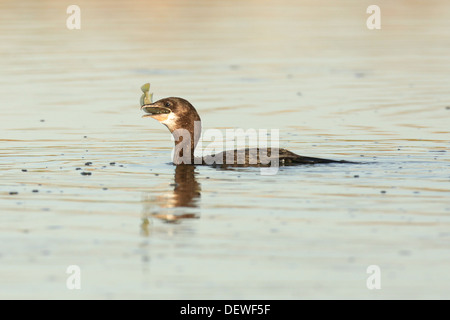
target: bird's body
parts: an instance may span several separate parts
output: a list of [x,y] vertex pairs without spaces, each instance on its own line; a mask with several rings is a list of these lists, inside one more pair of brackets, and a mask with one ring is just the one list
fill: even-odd
[[247,167],[252,166],[256,167],[279,166],[304,165],[339,163],[353,163],[348,161],[342,161],[302,156],[296,154],[285,149],[273,148],[252,148],[233,150],[227,150],[213,155],[201,157],[194,157],[194,151],[201,134],[201,120],[196,110],[187,100],[180,98],[170,97],[148,104],[141,105],[141,109],[147,113],[142,117],[152,117],[168,127],[175,139],[175,149],[173,161],[175,165],[186,164],[240,167]]
[[[201,158],[201,165],[208,165],[230,167],[267,167],[273,165],[274,161],[279,166],[308,165],[317,164],[342,163],[350,163],[346,161],[339,161],[327,159],[302,156],[296,154],[286,149],[270,148],[244,148],[246,149],[229,150],[218,153],[211,156],[205,156]],[[196,157],[196,162],[200,162],[200,159]],[[212,158],[215,161],[211,161]]]

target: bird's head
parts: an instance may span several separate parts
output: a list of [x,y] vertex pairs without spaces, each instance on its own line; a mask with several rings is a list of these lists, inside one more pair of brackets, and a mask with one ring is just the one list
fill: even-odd
[[194,121],[200,121],[200,117],[194,107],[185,99],[174,97],[170,97],[162,99],[150,104],[144,104],[141,108],[146,114],[142,117],[150,117],[155,119],[168,127],[168,129],[172,132],[177,129],[185,129],[190,130],[194,128]]

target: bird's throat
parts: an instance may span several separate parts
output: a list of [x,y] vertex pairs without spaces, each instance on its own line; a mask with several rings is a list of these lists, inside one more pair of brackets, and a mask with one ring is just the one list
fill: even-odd
[[164,122],[168,120],[169,116],[168,114],[156,114],[152,115],[148,115],[151,117],[154,119],[155,119],[160,122]]
[[193,121],[195,122],[185,123],[184,127],[180,127],[172,131],[175,143],[175,147],[173,156],[173,160],[174,164],[194,164],[194,152],[198,142],[201,135],[201,125],[200,121]]

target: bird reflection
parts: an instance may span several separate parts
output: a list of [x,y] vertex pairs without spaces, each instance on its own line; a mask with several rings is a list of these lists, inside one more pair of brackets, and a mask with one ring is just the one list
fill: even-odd
[[197,181],[195,175],[195,167],[191,165],[180,165],[176,166],[174,178],[175,183],[173,192],[174,206],[177,207],[197,207],[197,201],[200,197],[200,192],[201,190],[200,185]]
[[141,226],[142,235],[148,235],[150,222],[148,218],[156,218],[169,223],[177,223],[184,219],[189,219],[198,218],[199,216],[195,210],[198,206],[198,201],[201,194],[201,188],[195,177],[195,166],[189,165],[179,165],[175,167],[174,177],[173,190],[165,194],[156,197],[152,196],[153,193],[149,192],[145,195],[143,201],[144,205],[143,220]]

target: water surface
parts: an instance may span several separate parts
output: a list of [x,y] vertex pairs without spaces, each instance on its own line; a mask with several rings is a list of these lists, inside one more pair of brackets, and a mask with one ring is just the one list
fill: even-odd
[[[382,30],[366,29],[368,1],[265,1],[225,2],[175,1],[78,1],[82,16],[82,30],[66,29],[66,6],[55,1],[4,1],[0,3],[0,95],[1,129],[0,146],[0,298],[276,299],[335,298],[450,298],[450,157],[449,153],[450,81],[450,3],[444,2],[377,1],[382,11]],[[280,168],[276,176],[262,176],[258,168],[222,169],[206,167],[177,168],[170,164],[171,140],[167,129],[152,119],[142,119],[139,109],[140,85],[151,81],[155,99],[176,95],[192,101],[202,117],[204,129],[280,129],[280,146],[303,155],[364,162],[356,165],[323,165]],[[80,265],[82,290],[67,290],[65,270],[70,265]],[[381,290],[369,290],[366,285],[368,265],[378,265],[381,270]]]

